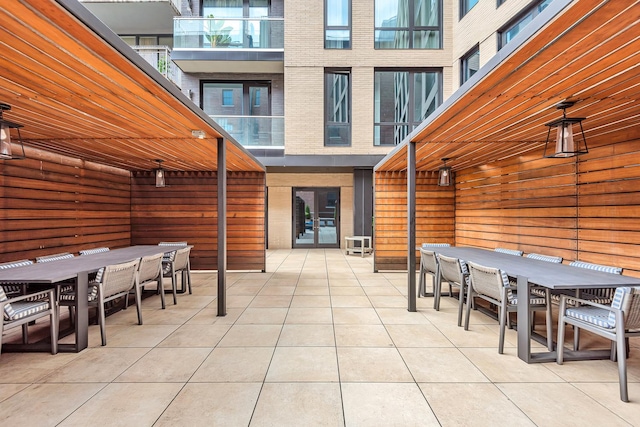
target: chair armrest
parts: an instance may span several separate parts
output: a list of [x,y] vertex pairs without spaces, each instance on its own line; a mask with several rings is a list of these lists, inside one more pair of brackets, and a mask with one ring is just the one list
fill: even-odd
[[595,307],[611,311],[616,311],[616,309],[606,305],[601,304],[591,301],[574,297],[570,295],[562,294],[560,295],[561,299],[561,304],[563,300],[571,299],[571,300],[579,303],[582,305],[586,305]]

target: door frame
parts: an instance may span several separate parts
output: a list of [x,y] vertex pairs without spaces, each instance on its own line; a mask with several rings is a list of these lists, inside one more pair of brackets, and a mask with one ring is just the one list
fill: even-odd
[[[292,187],[292,248],[340,248],[340,207],[341,205],[340,198],[341,191],[340,187]],[[309,192],[313,192],[314,206],[318,206],[319,202],[319,195],[322,190],[327,191],[334,191],[336,194],[334,225],[336,234],[336,239],[335,243],[322,243],[319,241],[320,215],[319,209],[315,208],[313,213],[312,222],[313,232],[314,236],[312,244],[297,243],[296,226],[296,193],[302,191]]]

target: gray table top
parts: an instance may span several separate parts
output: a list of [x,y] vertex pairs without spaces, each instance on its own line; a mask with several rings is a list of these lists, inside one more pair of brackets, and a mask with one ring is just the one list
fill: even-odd
[[26,266],[0,270],[0,283],[21,282],[50,284],[74,278],[81,272],[94,272],[108,265],[126,262],[145,256],[174,251],[176,247],[149,245],[142,245],[116,249],[91,255],[77,256],[73,258],[43,263],[37,263]]
[[601,272],[578,267],[574,267],[564,264],[558,264],[512,255],[497,252],[485,249],[469,247],[430,247],[426,249],[448,256],[454,257],[489,267],[499,268],[512,277],[522,276],[526,277],[530,283],[552,289],[573,289],[580,288],[584,289],[593,288],[628,286],[640,286],[640,278]]

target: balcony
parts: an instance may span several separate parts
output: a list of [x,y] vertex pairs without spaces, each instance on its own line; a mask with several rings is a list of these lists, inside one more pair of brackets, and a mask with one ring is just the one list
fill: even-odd
[[244,18],[220,19],[195,17],[175,17],[174,22],[174,60],[184,72],[212,72],[212,61],[216,72],[241,72],[284,73],[284,18]]
[[166,46],[142,46],[138,45],[132,47],[139,55],[155,68],[166,78],[175,84],[179,88],[181,88],[182,82],[182,72],[171,59],[171,49]]
[[284,150],[284,116],[226,116],[210,115],[212,119],[226,130],[229,134],[246,148],[252,151],[259,150]]
[[171,34],[173,17],[181,15],[181,0],[79,0],[85,7],[117,34]]

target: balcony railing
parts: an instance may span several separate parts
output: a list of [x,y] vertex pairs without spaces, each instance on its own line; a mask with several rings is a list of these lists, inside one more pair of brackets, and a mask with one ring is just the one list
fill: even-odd
[[284,18],[243,18],[225,19],[182,17],[174,17],[174,49],[225,49],[229,48],[252,49],[284,49]]
[[175,65],[171,59],[171,49],[167,46],[149,46],[137,45],[131,47],[137,51],[140,56],[153,66],[166,78],[175,84],[179,88],[181,88],[182,80],[182,72],[180,68]]
[[220,125],[233,137],[246,148],[284,148],[284,116],[223,116],[211,115],[210,117]]

